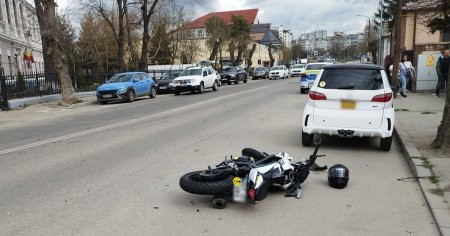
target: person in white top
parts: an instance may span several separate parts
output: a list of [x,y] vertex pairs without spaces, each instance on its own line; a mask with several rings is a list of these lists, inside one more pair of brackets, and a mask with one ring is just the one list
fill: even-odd
[[[406,54],[402,56],[402,59],[399,64],[399,74],[398,74],[400,82],[401,82],[402,89],[400,93],[402,97],[407,97],[406,92],[406,88],[409,79],[413,79],[414,78],[409,78],[407,70],[411,70],[413,75],[415,75],[415,70],[410,61],[408,61],[408,58]],[[392,65],[389,67],[390,73],[392,73],[393,67],[393,65]]]

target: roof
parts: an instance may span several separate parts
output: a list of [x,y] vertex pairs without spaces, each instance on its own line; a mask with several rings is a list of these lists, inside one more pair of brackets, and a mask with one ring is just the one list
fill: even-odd
[[428,10],[435,9],[440,6],[441,3],[442,5],[442,1],[440,0],[418,0],[413,2],[407,3],[408,4],[401,9],[407,11]]
[[245,20],[249,22],[250,24],[254,24],[258,11],[258,9],[247,9],[245,10],[226,11],[222,12],[215,12],[209,13],[189,23],[186,27],[195,29],[196,28],[206,28],[205,24],[207,20],[213,16],[216,16],[224,20],[227,25],[232,25],[232,15],[243,16]]
[[361,69],[378,70],[383,70],[384,68],[378,65],[374,64],[370,64],[354,63],[351,63],[347,64],[332,64],[321,67],[324,69]]

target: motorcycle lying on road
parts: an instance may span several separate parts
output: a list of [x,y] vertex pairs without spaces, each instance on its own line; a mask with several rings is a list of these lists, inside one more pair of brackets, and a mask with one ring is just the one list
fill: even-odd
[[315,143],[315,150],[308,160],[293,163],[290,155],[284,152],[281,152],[270,155],[264,152],[260,152],[251,148],[243,148],[241,157],[226,159],[214,167],[209,166],[206,170],[190,172],[182,176],[179,182],[180,186],[184,191],[195,194],[204,195],[214,195],[213,203],[216,208],[225,208],[227,199],[232,198],[236,202],[252,203],[263,200],[267,195],[268,190],[270,186],[278,186],[287,191],[285,197],[294,196],[298,199],[302,196],[301,184],[305,181],[311,171],[322,171],[327,169],[327,166],[320,167],[315,162],[317,157],[326,156],[317,154],[321,142]]

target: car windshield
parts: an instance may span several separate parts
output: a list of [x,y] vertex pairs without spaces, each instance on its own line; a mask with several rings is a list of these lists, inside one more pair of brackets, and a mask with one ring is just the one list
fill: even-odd
[[224,72],[236,72],[237,70],[237,68],[235,67],[228,67],[230,68],[225,68],[221,71]]
[[281,66],[276,66],[271,69],[273,70],[281,70],[285,69]]
[[306,70],[321,70],[321,68],[325,65],[327,64],[309,64],[308,66],[307,64]]
[[265,71],[265,68],[261,67],[259,67],[254,70],[259,72],[260,71]]
[[108,83],[127,82],[131,81],[131,80],[133,76],[133,74],[117,74],[115,75],[108,80]]
[[304,66],[302,65],[295,65],[291,68],[304,68]]
[[197,75],[201,75],[202,70],[200,69],[187,69],[189,70],[185,70],[179,75],[182,76],[186,76]]
[[383,88],[383,84],[380,70],[366,69],[326,69],[323,73],[318,84],[319,87],[325,89],[337,89],[360,90],[377,90]]

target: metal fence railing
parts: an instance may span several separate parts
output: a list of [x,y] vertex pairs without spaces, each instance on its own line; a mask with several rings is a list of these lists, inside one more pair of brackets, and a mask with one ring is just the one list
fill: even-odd
[[[7,101],[13,99],[18,99],[36,97],[41,97],[46,95],[59,94],[61,93],[59,80],[56,73],[35,72],[29,73],[20,73],[5,75],[2,68],[0,68],[0,80],[1,84],[0,91],[0,108],[8,105]],[[115,74],[113,73],[92,73],[88,74],[84,73],[71,73],[70,75],[73,87],[74,87],[76,92],[96,91],[97,87],[105,82]],[[152,78],[156,79],[162,77],[165,73],[180,72],[183,70],[161,69],[159,70],[152,70],[146,71]]]

